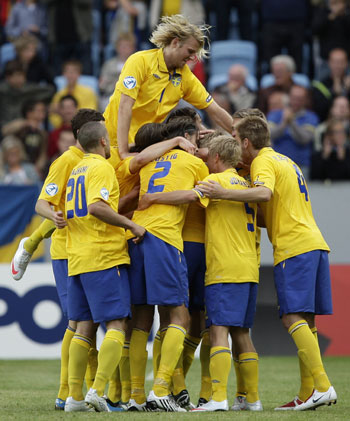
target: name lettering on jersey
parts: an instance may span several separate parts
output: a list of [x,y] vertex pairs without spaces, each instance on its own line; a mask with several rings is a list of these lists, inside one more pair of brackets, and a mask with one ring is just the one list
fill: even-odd
[[102,197],[105,201],[107,201],[109,197],[109,192],[106,188],[102,188],[100,191],[100,193]]
[[166,157],[163,156],[159,158],[157,158],[153,161],[158,162],[167,161],[177,159],[178,155],[179,154],[173,154],[169,155],[164,156]]
[[88,167],[87,166],[83,166],[73,170],[71,174],[71,175],[75,175],[84,173],[86,172]]
[[257,176],[257,179],[252,183],[255,185],[263,185],[266,183],[264,182],[259,180],[259,176]]
[[274,155],[271,157],[277,161],[284,161],[291,162],[292,164],[292,160],[286,156],[282,155]]
[[56,195],[59,189],[57,184],[53,183],[50,183],[46,186],[45,191],[48,195],[52,197],[52,196]]
[[123,85],[128,89],[134,89],[137,83],[135,77],[131,76],[126,76],[123,81]]
[[249,187],[249,184],[245,181],[235,178],[237,177],[233,177],[230,179],[230,183],[233,185],[240,185],[245,187]]

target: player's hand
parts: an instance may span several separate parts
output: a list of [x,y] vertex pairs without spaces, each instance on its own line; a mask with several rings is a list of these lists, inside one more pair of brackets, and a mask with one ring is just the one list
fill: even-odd
[[199,135],[199,139],[201,139],[206,135],[210,133],[212,133],[216,130],[211,129],[208,129],[204,130],[200,130]]
[[140,243],[143,239],[146,232],[145,228],[136,224],[134,224],[133,229],[132,227],[131,231],[135,236],[132,241],[136,244]]
[[203,193],[206,197],[214,199],[224,199],[226,190],[218,183],[212,180],[208,180],[208,182],[204,182],[200,181],[199,184],[196,185],[196,189]]
[[138,206],[137,210],[144,210],[150,207],[152,204],[151,198],[152,194],[146,193],[139,199]]
[[67,224],[66,220],[63,217],[63,212],[61,211],[56,211],[58,212],[54,212],[53,219],[52,219],[57,228],[61,229],[68,225]]
[[184,137],[180,136],[179,137],[179,147],[189,153],[193,155],[195,154],[196,150],[198,150],[198,148],[192,143]]

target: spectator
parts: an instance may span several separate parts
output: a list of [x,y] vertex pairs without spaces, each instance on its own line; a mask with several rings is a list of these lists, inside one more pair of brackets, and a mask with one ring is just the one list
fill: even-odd
[[0,83],[0,126],[1,126],[17,118],[21,118],[21,110],[24,103],[29,100],[41,100],[49,102],[54,93],[54,89],[51,85],[43,86],[36,84],[27,82],[24,70],[22,65],[18,60],[14,60],[6,63],[4,75],[5,75],[5,80]]
[[[233,7],[237,9],[238,17],[240,38],[244,40],[252,40],[253,26],[252,21],[253,23],[254,0],[223,0],[219,1],[215,0],[210,0],[206,2],[206,13],[207,17],[206,21],[216,27],[216,35],[215,40],[225,40],[229,38],[230,24],[231,11]],[[210,17],[212,11],[215,17],[215,23],[212,24]]]
[[46,118],[47,112],[46,105],[42,101],[34,100],[30,100],[23,104],[22,113],[23,118],[12,121],[3,127],[3,135],[14,135],[19,138],[23,145],[28,162],[34,164],[39,175],[43,178],[45,175],[44,170],[46,167],[47,158],[46,154],[47,146],[47,134],[43,127],[44,122]]
[[64,63],[62,75],[66,78],[67,83],[66,87],[56,93],[52,100],[50,111],[50,121],[56,129],[58,127],[62,124],[62,120],[58,113],[58,103],[63,96],[70,95],[74,96],[78,103],[78,108],[88,108],[97,109],[98,100],[97,96],[91,88],[78,83],[78,80],[81,75],[82,70],[82,66],[80,62],[76,60],[71,60]]
[[271,58],[281,53],[283,47],[287,48],[289,56],[293,57],[296,64],[296,68],[298,72],[302,72],[302,52],[305,35],[305,30],[308,13],[308,0],[261,0],[262,40],[263,59],[268,63]]
[[11,135],[4,137],[1,144],[2,160],[2,168],[0,174],[0,183],[10,185],[35,184],[39,182],[39,177],[35,169],[34,165],[25,161],[25,151],[22,143],[16,136]]
[[349,55],[350,51],[349,41],[350,37],[350,12],[347,4],[347,0],[329,0],[328,7],[319,6],[315,10],[312,22],[312,33],[318,37],[320,46],[320,55],[323,60],[327,60],[331,51],[336,48],[344,49]]
[[45,40],[48,32],[47,20],[44,7],[36,0],[21,0],[23,1],[18,1],[13,5],[6,23],[5,30],[7,36],[11,41],[23,35],[32,34],[41,40]]
[[272,58],[270,63],[271,71],[275,79],[274,85],[259,90],[258,94],[257,107],[266,114],[268,105],[268,99],[271,94],[276,91],[283,92],[289,94],[291,88],[294,84],[292,76],[295,71],[295,63],[292,57],[285,55],[279,55]]
[[44,63],[42,59],[38,53],[38,41],[36,37],[30,34],[24,35],[15,40],[14,43],[17,55],[17,59],[21,62],[26,73],[26,78],[28,82],[39,83],[44,82],[51,85],[55,87],[52,74],[48,66]]
[[76,144],[76,140],[73,133],[71,129],[62,129],[59,133],[57,141],[57,150],[55,154],[51,157],[47,163],[47,171],[45,172],[48,172],[49,167],[52,163],[54,161],[61,155],[66,151],[68,150],[70,146],[75,146]]
[[[152,0],[150,1],[149,24],[151,32],[159,22],[159,18],[162,16],[169,16],[173,15],[180,14],[186,17],[191,23],[196,24],[202,24],[205,19],[204,9],[201,0],[182,0],[181,2],[177,1]],[[221,3],[225,3],[227,0],[222,0]]]
[[[227,100],[230,105],[230,113],[232,114],[236,111],[244,108],[251,108],[255,101],[256,95],[247,88],[246,83],[246,79],[248,75],[248,69],[244,66],[240,64],[235,64],[230,67],[228,74],[228,82],[224,85],[216,89],[213,94],[213,97],[218,104],[222,106],[219,99],[223,97],[222,96],[226,97],[225,104]],[[219,92],[220,96],[217,95]]]
[[306,88],[296,85],[291,88],[290,95],[290,105],[279,110],[272,111],[266,116],[271,128],[271,139],[275,150],[287,156],[300,166],[304,175],[308,176],[315,130],[319,121],[317,115],[313,112],[306,109],[308,101],[308,93]]
[[[334,120],[342,121],[347,133],[349,138],[350,132],[350,108],[349,99],[344,96],[339,96],[334,98],[331,109],[329,113],[328,120]],[[329,121],[325,121],[318,125],[315,134],[315,140],[314,149],[319,152],[322,149],[323,139],[328,126]]]
[[71,121],[74,116],[78,110],[78,103],[76,99],[71,95],[66,95],[61,98],[58,104],[58,113],[62,120],[61,126],[54,130],[49,133],[48,145],[48,149],[47,153],[49,158],[52,158],[57,155],[58,151],[58,141],[61,131],[71,130]]
[[272,111],[279,110],[283,109],[288,106],[289,102],[289,95],[285,93],[277,91],[275,91],[269,96],[268,101],[268,109],[267,113],[271,112]]
[[349,140],[344,125],[342,121],[333,119],[328,124],[321,151],[318,151],[313,154],[311,165],[311,179],[324,180],[350,180],[350,159]]
[[333,100],[336,96],[341,95],[349,96],[350,92],[350,77],[347,73],[348,65],[348,57],[346,51],[340,48],[336,48],[330,52],[329,57],[328,64],[330,71],[330,75],[320,82],[316,81],[313,82],[312,97],[313,109],[318,115],[321,121],[324,121],[327,117]]
[[117,55],[104,63],[101,70],[100,78],[99,82],[100,94],[100,110],[103,111],[107,105],[110,97],[114,91],[115,85],[118,79],[121,72],[123,66],[126,60],[131,54],[135,52],[136,44],[136,39],[134,35],[130,33],[125,33],[120,35],[115,45],[116,53]]
[[40,0],[43,4],[47,5],[48,13],[48,40],[52,64],[57,76],[62,68],[63,62],[72,59],[79,59],[82,64],[84,74],[91,74],[91,40],[93,31],[92,14],[92,0]]

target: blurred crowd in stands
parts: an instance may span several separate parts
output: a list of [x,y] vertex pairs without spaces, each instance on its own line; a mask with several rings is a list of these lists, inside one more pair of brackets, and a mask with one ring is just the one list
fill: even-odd
[[[303,170],[307,178],[313,180],[350,180],[350,76],[349,71],[350,37],[350,3],[346,0],[18,0],[0,0],[0,126],[1,132],[0,155],[0,184],[33,184],[45,179],[50,163],[75,143],[69,122],[80,106],[104,110],[126,59],[136,50],[153,48],[148,39],[160,16],[181,13],[195,23],[207,23],[211,25],[211,56],[207,61],[190,63],[191,69],[212,94],[217,102],[231,114],[238,109],[256,106],[265,113],[270,124],[273,147],[294,160]],[[209,127],[214,127],[210,121],[204,120]]]

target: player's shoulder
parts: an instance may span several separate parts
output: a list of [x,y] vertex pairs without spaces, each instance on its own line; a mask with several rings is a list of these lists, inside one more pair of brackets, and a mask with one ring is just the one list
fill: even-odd
[[131,65],[129,64],[133,65],[137,63],[145,63],[143,64],[151,63],[156,55],[158,51],[158,49],[150,49],[148,50],[141,50],[134,53],[128,58],[126,64]]

